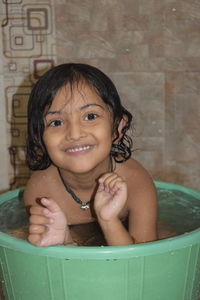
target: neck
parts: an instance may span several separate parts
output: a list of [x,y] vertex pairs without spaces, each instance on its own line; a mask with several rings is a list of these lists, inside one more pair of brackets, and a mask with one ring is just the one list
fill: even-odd
[[59,169],[62,177],[66,184],[72,189],[76,191],[77,190],[90,190],[95,188],[97,183],[98,178],[105,173],[108,172],[112,171],[112,167],[111,164],[110,159],[106,161],[102,165],[98,167],[98,166],[86,173],[74,173],[70,171],[60,168]]

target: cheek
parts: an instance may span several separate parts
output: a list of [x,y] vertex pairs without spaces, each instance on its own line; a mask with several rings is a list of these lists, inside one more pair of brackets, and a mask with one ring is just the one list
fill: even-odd
[[113,140],[113,138],[112,129],[110,128],[106,128],[104,132],[103,138],[104,140],[104,144],[106,148],[111,148]]
[[112,129],[110,125],[110,124],[106,126],[106,123],[104,127],[103,125],[101,128],[96,127],[98,128],[92,129],[94,130],[94,134],[100,138],[108,141],[110,139],[112,139]]
[[43,141],[46,147],[47,147],[48,143],[49,140],[48,135],[45,131],[43,134]]
[[43,137],[43,141],[48,151],[55,146],[56,146],[57,142],[58,136],[50,134],[49,132],[44,132]]

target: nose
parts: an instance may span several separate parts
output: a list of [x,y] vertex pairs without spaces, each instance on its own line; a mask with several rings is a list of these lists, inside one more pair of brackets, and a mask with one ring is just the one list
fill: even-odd
[[85,132],[83,128],[79,122],[75,121],[70,121],[72,122],[68,122],[67,127],[66,134],[66,138],[69,140],[78,140],[83,137],[85,136]]

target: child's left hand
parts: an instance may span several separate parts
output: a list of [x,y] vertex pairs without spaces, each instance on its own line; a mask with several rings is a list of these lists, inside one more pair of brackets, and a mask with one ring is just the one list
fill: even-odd
[[103,221],[110,221],[117,218],[120,212],[124,206],[127,200],[127,185],[123,178],[121,178],[118,174],[114,173],[107,173],[100,177],[99,180],[99,185],[95,196],[94,205],[95,210],[97,214],[98,219],[102,220]]

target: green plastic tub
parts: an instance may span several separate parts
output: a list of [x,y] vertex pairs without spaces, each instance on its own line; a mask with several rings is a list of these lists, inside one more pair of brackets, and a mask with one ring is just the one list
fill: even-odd
[[[2,283],[5,299],[16,300],[119,300],[197,300],[200,295],[200,192],[178,185],[161,182],[156,182],[159,199],[159,212],[161,219],[168,222],[178,232],[178,236],[160,241],[135,245],[112,247],[86,247],[58,246],[42,248],[35,247],[25,241],[10,236],[5,233],[0,233],[0,278]],[[27,222],[23,206],[20,201],[22,190],[14,190],[0,196],[0,230],[4,231],[15,226],[23,225]]]

